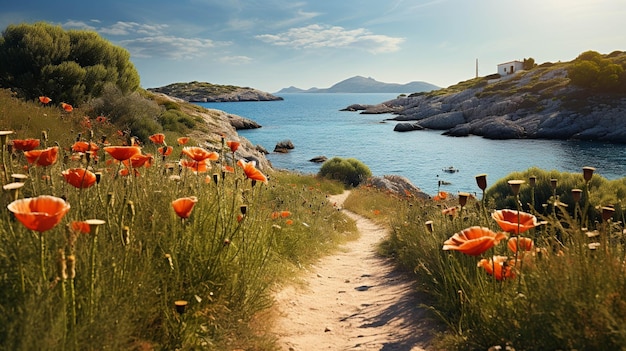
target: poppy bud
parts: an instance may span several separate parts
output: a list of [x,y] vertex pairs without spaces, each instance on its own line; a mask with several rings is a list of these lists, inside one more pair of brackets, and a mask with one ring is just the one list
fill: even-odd
[[615,210],[614,208],[609,206],[604,206],[606,207],[602,207],[602,219],[605,221],[607,221],[612,218],[613,214],[614,214]]
[[96,179],[96,183],[99,184],[101,180],[102,176],[102,172],[95,172]]
[[246,215],[247,211],[247,206],[245,205],[241,205],[240,207],[240,211],[242,215]]
[[516,194],[516,197],[519,193],[521,185],[526,181],[520,180],[509,180],[508,183],[510,186],[515,196]]
[[535,187],[536,183],[536,178],[537,180],[536,175],[535,177],[534,175],[529,177],[529,183],[531,187]]
[[487,175],[485,174],[481,174],[476,176],[475,177],[476,181],[479,188],[484,191],[486,189],[487,185]]
[[558,179],[553,179],[555,178],[551,179],[550,178],[550,183],[553,190],[556,189],[557,185]]
[[577,203],[578,202],[580,201],[582,193],[582,190],[580,189],[572,189],[571,191],[573,200]]
[[175,306],[176,312],[182,315],[185,311],[188,302],[184,300],[177,300],[179,301],[175,301]]
[[427,221],[425,223],[426,229],[427,227],[428,232],[433,233],[434,230],[433,221],[431,220]]
[[593,167],[585,166],[587,167],[583,167],[583,177],[585,181],[585,182],[589,182],[592,178],[595,168]]
[[460,192],[458,195],[459,199],[459,203],[461,207],[464,207],[466,205],[468,197],[470,196],[470,194],[466,192]]
[[217,184],[219,180],[219,175],[216,173],[214,173],[213,176],[213,181]]

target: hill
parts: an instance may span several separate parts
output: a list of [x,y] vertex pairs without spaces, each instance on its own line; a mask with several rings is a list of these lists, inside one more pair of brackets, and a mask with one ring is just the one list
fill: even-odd
[[146,89],[156,93],[162,93],[172,97],[178,98],[188,102],[226,102],[249,101],[271,101],[282,100],[282,98],[259,90],[247,87],[241,87],[230,85],[220,85],[204,82],[193,81],[188,83],[175,83],[160,87]]
[[408,131],[424,129],[441,130],[447,135],[454,136],[477,135],[492,139],[566,139],[602,141],[626,143],[626,99],[623,94],[626,89],[626,52],[616,52],[606,55],[595,54],[593,60],[622,73],[614,73],[615,82],[610,89],[600,83],[586,87],[572,83],[581,68],[592,65],[591,61],[585,59],[589,52],[581,54],[578,58],[570,62],[545,63],[528,70],[505,76],[494,75],[472,79],[447,88],[426,93],[417,93],[375,105],[363,107],[363,113],[392,113],[398,115],[391,120],[401,121],[394,127],[395,131]]
[[292,86],[288,88],[282,89],[275,94],[288,93],[399,93],[411,93],[431,91],[439,89],[440,87],[424,82],[416,81],[404,84],[379,82],[371,77],[367,78],[360,76],[355,76],[342,81],[335,84],[329,88],[321,89],[315,88],[311,88],[307,90],[300,89]]

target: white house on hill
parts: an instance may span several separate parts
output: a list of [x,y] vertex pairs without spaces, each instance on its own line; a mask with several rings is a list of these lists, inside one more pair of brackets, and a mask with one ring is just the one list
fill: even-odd
[[497,65],[497,72],[502,76],[504,76],[512,74],[518,71],[523,69],[523,62],[519,61],[515,60],[517,61],[513,61],[500,64]]

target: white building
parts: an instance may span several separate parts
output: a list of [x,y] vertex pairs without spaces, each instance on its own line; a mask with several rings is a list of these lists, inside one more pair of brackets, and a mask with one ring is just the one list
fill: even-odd
[[523,69],[523,62],[519,61],[515,60],[517,61],[513,61],[500,64],[497,65],[497,72],[502,76],[504,76],[512,74],[518,71]]

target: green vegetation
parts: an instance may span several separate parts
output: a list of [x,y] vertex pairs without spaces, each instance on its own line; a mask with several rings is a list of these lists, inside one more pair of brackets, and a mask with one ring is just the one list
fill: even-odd
[[60,102],[79,104],[100,95],[107,84],[112,84],[126,94],[138,89],[140,80],[138,74],[130,60],[130,55],[125,49],[112,45],[94,32],[73,30],[65,31],[60,27],[41,22],[30,25],[29,24],[9,25],[4,31],[0,41],[0,87],[15,89],[19,96],[29,100],[44,95],[50,97],[55,103]]
[[[581,174],[561,173],[533,168],[498,181],[477,199],[468,194],[440,194],[439,200],[423,200],[389,195],[374,189],[359,188],[354,190],[343,206],[375,219],[380,219],[391,228],[391,235],[381,246],[381,251],[395,259],[398,265],[414,275],[419,288],[432,298],[423,306],[432,311],[432,315],[447,326],[447,331],[436,337],[434,348],[449,350],[485,350],[493,346],[510,347],[516,350],[603,350],[622,349],[626,342],[626,268],[624,260],[626,254],[623,199],[626,180],[608,181],[597,174],[586,178]],[[457,233],[457,238],[474,226],[485,227],[489,233],[504,232],[500,224],[491,216],[493,209],[517,208],[518,202],[524,217],[536,216],[539,225],[515,236],[509,226],[506,239],[493,241],[494,247],[473,252],[476,256],[453,250],[443,250],[444,243]],[[506,181],[514,179],[524,180],[519,196],[515,196],[515,187]],[[478,240],[465,241],[465,249],[479,247]],[[571,198],[572,188],[579,189],[580,198],[577,202]],[[377,209],[379,216],[371,216],[373,209]],[[513,228],[518,228],[517,221],[513,216]],[[511,250],[512,245],[520,248],[517,253]],[[492,256],[498,257],[495,264],[489,260]],[[530,205],[534,200],[536,211]]]
[[231,85],[221,85],[204,82],[193,81],[188,83],[174,83],[160,88],[150,89],[152,91],[164,93],[171,96],[190,96],[195,95],[214,96],[231,93],[240,89],[250,89]]
[[371,176],[371,172],[369,168],[359,160],[352,158],[345,159],[337,157],[333,157],[322,164],[318,173],[319,176],[340,181],[348,186],[355,187],[357,186]]
[[568,70],[568,75],[571,80],[571,83],[588,90],[598,92],[606,92],[613,93],[626,92],[626,54],[617,52],[604,56],[597,52],[593,51],[588,51],[579,55]]

